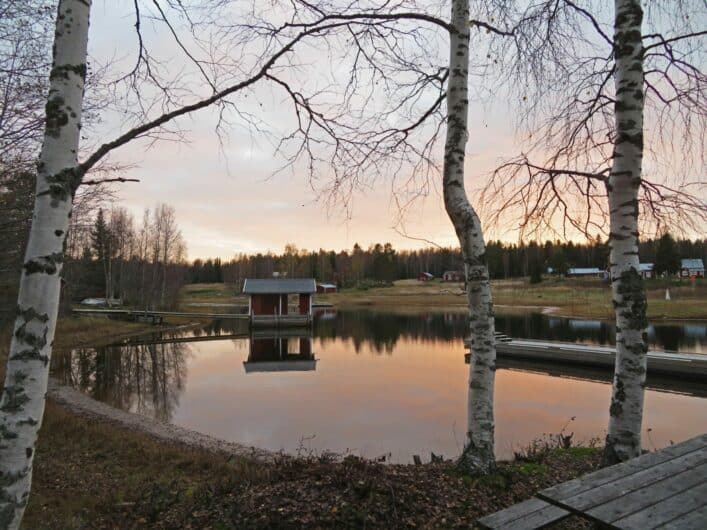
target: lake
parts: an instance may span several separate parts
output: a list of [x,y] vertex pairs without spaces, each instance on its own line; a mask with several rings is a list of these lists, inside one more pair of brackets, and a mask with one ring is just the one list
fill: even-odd
[[[116,407],[153,417],[224,439],[273,450],[304,454],[332,451],[407,463],[417,454],[428,460],[430,452],[457,457],[464,442],[468,372],[462,340],[467,333],[466,317],[459,313],[402,314],[364,310],[330,311],[318,313],[313,329],[276,336],[274,332],[259,331],[253,336],[239,334],[225,322],[216,322],[202,329],[152,334],[123,343],[99,348],[80,348],[55,355],[51,365],[54,377]],[[573,433],[576,441],[605,436],[611,390],[610,374],[605,371],[498,359],[495,396],[497,457],[506,458],[544,434]],[[652,449],[707,431],[707,383],[649,378],[646,396],[644,423],[644,447]],[[517,338],[531,338],[611,344],[612,327],[602,322],[530,314],[497,317],[497,330]],[[703,323],[653,325],[649,331],[650,348],[707,353],[707,324]]]

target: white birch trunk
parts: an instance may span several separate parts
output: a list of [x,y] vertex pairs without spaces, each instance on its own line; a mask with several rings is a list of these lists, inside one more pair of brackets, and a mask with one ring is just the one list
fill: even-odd
[[642,278],[639,272],[638,237],[638,195],[641,179],[643,144],[643,52],[641,32],[642,12],[640,0],[615,0],[615,79],[616,95],[615,110],[616,136],[608,192],[610,211],[610,265],[613,301],[616,315],[616,358],[610,416],[604,459],[607,465],[639,456],[641,449],[641,431],[646,370],[646,298]]
[[485,246],[480,219],[468,200],[464,182],[465,148],[468,138],[469,4],[469,0],[453,0],[450,36],[450,68],[447,97],[447,126],[443,175],[443,190],[446,210],[454,226],[460,245],[464,262],[470,318],[471,352],[468,399],[468,420],[467,439],[460,463],[464,470],[485,473],[494,466],[494,430],[493,397],[496,354],[494,334],[494,317],[488,270],[485,259]]
[[81,177],[77,169],[77,157],[86,66],[90,0],[60,0],[58,8],[53,61],[46,110],[46,127],[38,168],[34,214],[24,262],[18,299],[17,316],[10,348],[5,381],[0,406],[0,528],[17,528],[21,521],[30,491],[33,460],[37,436],[43,416],[51,353],[59,305],[61,268],[63,263],[64,247],[72,209],[73,196]]

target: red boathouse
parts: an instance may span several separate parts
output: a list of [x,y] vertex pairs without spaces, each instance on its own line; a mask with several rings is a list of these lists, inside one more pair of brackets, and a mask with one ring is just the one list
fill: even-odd
[[249,317],[252,325],[264,326],[297,325],[310,325],[312,320],[312,296],[316,291],[316,283],[314,279],[286,279],[275,278],[271,279],[246,279],[243,288],[243,293],[249,295]]

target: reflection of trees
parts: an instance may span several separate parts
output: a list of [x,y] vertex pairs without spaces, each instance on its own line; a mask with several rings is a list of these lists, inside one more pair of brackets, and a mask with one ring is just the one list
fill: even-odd
[[80,348],[58,354],[53,362],[53,373],[64,383],[79,389],[96,399],[121,409],[147,414],[164,421],[169,421],[173,411],[177,405],[186,380],[186,361],[190,353],[188,343],[162,343],[160,344],[136,344],[114,345],[97,348]]
[[675,351],[679,350],[681,346],[693,345],[697,342],[695,337],[690,337],[686,335],[683,326],[671,325],[662,325],[651,328],[649,332],[649,339],[653,339],[667,350],[671,350]]
[[225,335],[243,333],[247,333],[249,329],[249,324],[247,319],[225,319],[223,320],[213,320],[201,328],[197,328],[193,330],[194,336],[210,336]]
[[335,319],[321,319],[315,320],[314,334],[324,344],[328,341],[351,340],[355,351],[359,353],[363,345],[369,346],[371,350],[379,354],[384,353],[391,354],[398,340],[402,338],[414,340],[437,341],[446,342],[451,340],[464,338],[468,331],[468,316],[462,313],[454,314],[431,313],[411,315],[359,310],[355,311],[339,311]]
[[[334,318],[315,319],[315,336],[324,343],[335,340],[350,340],[357,354],[365,344],[376,353],[391,353],[399,339],[434,341],[447,341],[464,338],[468,331],[467,315],[459,313],[440,313],[400,314],[379,312],[368,310],[339,310]],[[519,315],[496,315],[496,330],[511,337],[569,342],[587,342],[602,345],[613,344],[613,324],[595,320],[572,319],[548,316],[538,313]],[[705,325],[660,324],[649,328],[649,343],[655,348],[670,350],[701,351],[707,342],[707,329]]]

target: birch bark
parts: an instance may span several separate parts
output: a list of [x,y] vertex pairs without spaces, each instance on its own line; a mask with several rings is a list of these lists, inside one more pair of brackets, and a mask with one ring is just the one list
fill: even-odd
[[616,89],[615,116],[616,135],[612,167],[608,184],[610,215],[610,266],[613,302],[616,316],[616,360],[608,431],[604,456],[605,464],[611,464],[639,456],[641,449],[641,430],[646,370],[646,296],[639,268],[638,241],[638,194],[641,180],[643,145],[643,52],[641,28],[643,15],[640,0],[615,0],[615,85]]
[[465,148],[468,138],[468,76],[470,31],[469,26],[469,0],[453,0],[450,35],[450,62],[447,98],[447,123],[443,175],[443,191],[446,210],[458,237],[464,263],[470,318],[471,356],[469,379],[467,440],[459,463],[465,470],[486,473],[494,466],[494,430],[493,397],[496,353],[494,334],[494,317],[488,269],[485,258],[485,244],[480,219],[468,199],[465,189],[464,176]]
[[37,436],[44,412],[50,359],[59,305],[60,279],[66,235],[72,210],[73,195],[81,179],[77,158],[86,66],[90,0],[59,0],[57,16],[53,62],[47,101],[44,140],[37,168],[36,196],[33,219],[22,271],[17,311],[0,408],[0,528],[18,528],[30,493],[33,460]]

